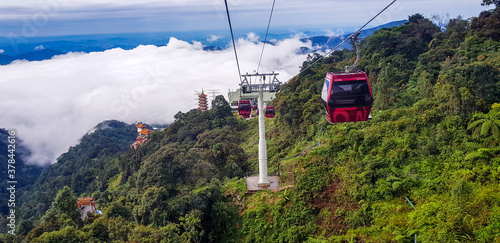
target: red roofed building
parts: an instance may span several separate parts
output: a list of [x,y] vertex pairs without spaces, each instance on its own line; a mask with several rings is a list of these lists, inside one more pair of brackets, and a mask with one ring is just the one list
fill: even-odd
[[137,132],[141,135],[145,135],[146,136],[154,132],[148,129],[143,129],[139,132]]
[[141,123],[140,123],[136,126],[137,128],[138,136],[136,139],[136,141],[130,146],[134,149],[136,149],[146,141],[147,141],[148,135],[155,132],[146,128],[147,126]]
[[78,198],[78,200],[77,205],[79,209],[80,207],[82,220],[86,219],[88,213],[97,213],[96,204],[92,197],[86,197],[84,198]]

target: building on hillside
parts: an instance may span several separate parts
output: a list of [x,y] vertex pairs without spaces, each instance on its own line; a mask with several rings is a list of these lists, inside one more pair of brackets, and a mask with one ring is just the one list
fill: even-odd
[[137,126],[136,124],[137,130],[138,134],[140,132],[147,127],[147,126],[141,123],[140,122]]
[[198,97],[199,97],[199,108],[197,108],[203,112],[208,110],[208,102],[207,95],[205,95],[203,89],[202,92]]
[[97,211],[96,204],[92,197],[86,197],[84,198],[78,198],[77,206],[81,211],[81,216],[82,220],[84,220],[88,217],[87,214],[90,213],[96,213]]
[[138,135],[136,139],[136,141],[130,146],[134,149],[136,149],[146,141],[147,141],[148,137],[153,131],[146,128],[147,126],[141,123],[140,123],[136,126],[137,128]]

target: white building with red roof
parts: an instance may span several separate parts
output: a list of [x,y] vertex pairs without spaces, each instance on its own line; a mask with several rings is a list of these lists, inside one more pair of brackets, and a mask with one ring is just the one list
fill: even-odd
[[136,139],[136,141],[130,146],[134,149],[136,149],[146,141],[147,141],[149,135],[155,131],[150,130],[146,128],[147,126],[141,123],[140,122],[137,126],[136,124],[138,135]]

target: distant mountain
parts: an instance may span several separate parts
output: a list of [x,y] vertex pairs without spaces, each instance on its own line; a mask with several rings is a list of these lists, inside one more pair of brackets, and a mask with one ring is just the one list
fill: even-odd
[[203,50],[210,51],[218,51],[222,50],[222,48],[217,46],[207,46],[203,48]]
[[[311,41],[314,46],[320,46],[324,49],[329,49],[335,47],[352,34],[350,33],[346,35],[331,37],[332,36],[317,36],[300,39],[304,42]],[[401,20],[392,22],[372,28],[363,30],[361,31],[360,36],[361,38],[370,36],[376,31],[380,29],[386,28],[390,28],[396,26],[400,26],[408,22],[408,20]],[[351,49],[351,45],[348,41],[338,48],[340,49]],[[306,49],[301,51],[307,51]]]
[[20,55],[15,57],[15,60],[17,60],[38,61],[50,59],[54,56],[59,55],[66,54],[66,53],[52,49],[48,48],[47,49],[39,50]]
[[8,55],[0,54],[0,65],[7,65],[11,63],[16,60],[38,61],[46,60],[51,58],[57,55],[62,55],[67,53],[59,51],[53,49],[47,48],[48,49],[39,50],[30,52],[20,55],[13,57]]
[[10,63],[15,60],[15,58],[8,55],[0,54],[0,65],[6,65]]

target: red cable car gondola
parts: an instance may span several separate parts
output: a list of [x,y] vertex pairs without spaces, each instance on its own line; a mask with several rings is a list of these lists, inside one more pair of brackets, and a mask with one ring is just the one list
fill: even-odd
[[274,106],[266,106],[265,112],[265,116],[268,118],[274,118],[275,116],[275,110]]
[[327,73],[321,96],[323,105],[324,105],[326,118],[331,123],[367,121],[374,101],[371,89],[365,72],[359,71],[354,73]]
[[252,105],[251,107],[250,101],[246,100],[240,100],[238,106],[238,111],[239,115],[245,118],[249,118],[251,113]]

